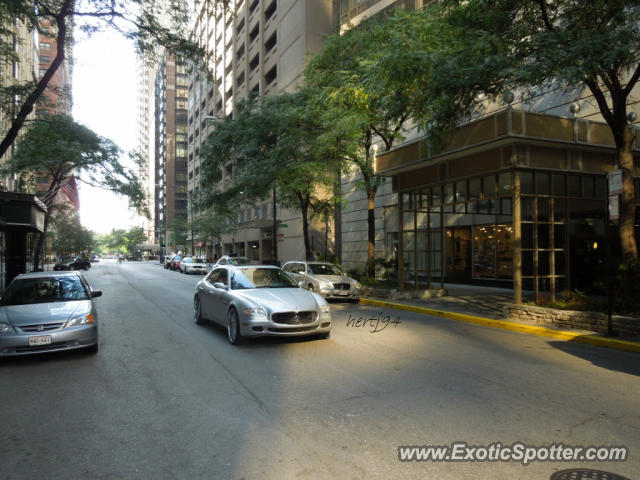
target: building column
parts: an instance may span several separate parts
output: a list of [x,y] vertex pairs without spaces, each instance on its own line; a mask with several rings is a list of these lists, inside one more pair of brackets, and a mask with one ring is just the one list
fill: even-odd
[[513,180],[513,197],[512,201],[513,207],[513,216],[512,216],[514,236],[513,241],[513,282],[514,304],[522,304],[522,254],[521,247],[522,243],[521,234],[521,201],[520,178],[519,171],[514,169]]

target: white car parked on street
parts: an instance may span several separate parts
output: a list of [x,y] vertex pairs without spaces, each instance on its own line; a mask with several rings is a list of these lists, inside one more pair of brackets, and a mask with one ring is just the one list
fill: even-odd
[[336,265],[328,262],[306,261],[292,261],[287,263],[281,268],[287,273],[292,276],[297,283],[302,287],[315,292],[326,298],[344,298],[356,300],[360,298],[362,285],[359,282],[345,275],[341,269]]
[[179,269],[181,273],[190,274],[194,273],[201,274],[206,274],[208,270],[206,261],[204,259],[195,257],[185,257],[180,263]]

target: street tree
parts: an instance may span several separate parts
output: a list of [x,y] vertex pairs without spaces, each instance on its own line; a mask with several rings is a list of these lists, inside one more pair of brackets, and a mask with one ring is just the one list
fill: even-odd
[[239,106],[236,118],[220,122],[203,150],[205,182],[215,184],[222,179],[222,172],[229,168],[233,168],[233,175],[209,196],[209,205],[221,203],[240,206],[266,200],[272,195],[277,199],[278,205],[295,209],[301,214],[306,258],[312,258],[309,222],[315,206],[320,204],[333,184],[335,171],[331,159],[336,158],[319,139],[323,132],[319,114],[308,90],[304,90],[294,93],[262,98],[251,97]]
[[[74,26],[80,31],[89,35],[105,29],[115,30],[134,42],[137,51],[142,54],[153,54],[159,45],[198,60],[206,58],[206,52],[196,44],[188,40],[189,4],[188,0],[172,0],[163,6],[159,2],[144,0],[125,0],[116,2],[109,0],[18,0],[0,2],[0,57],[16,60],[13,36],[2,33],[11,33],[8,27],[16,22],[24,22],[31,30],[54,36],[57,47],[51,64],[40,78],[20,84],[0,85],[0,105],[11,106],[9,130],[0,132],[0,158],[4,155],[16,139],[18,134],[41,97],[72,46],[73,40],[72,30]],[[41,23],[42,19],[53,24],[52,33],[45,32]]]
[[136,255],[138,251],[137,246],[139,244],[146,243],[147,239],[142,228],[133,226],[128,229],[113,229],[107,234],[102,236],[100,240],[101,246],[102,249],[110,252],[125,253],[129,255]]
[[381,151],[388,151],[402,138],[406,123],[412,116],[411,91],[400,82],[394,83],[391,89],[388,82],[379,81],[386,75],[386,66],[377,61],[394,32],[388,28],[387,13],[366,20],[341,35],[336,34],[327,38],[322,51],[311,60],[305,72],[307,84],[323,107],[322,116],[326,131],[323,137],[332,148],[339,148],[339,159],[358,171],[362,179],[356,184],[366,193],[368,214],[368,255],[369,275],[374,276],[375,238],[375,198],[384,178],[376,174],[374,165],[375,155],[374,145],[378,143],[382,145]]
[[231,213],[225,209],[218,208],[214,205],[194,216],[193,221],[193,225],[194,235],[198,236],[208,242],[213,246],[217,243],[221,243],[223,234],[232,233],[237,227],[233,221]]
[[148,216],[145,193],[136,173],[136,168],[129,168],[121,162],[122,151],[111,141],[98,135],[86,127],[73,121],[70,117],[60,115],[43,118],[29,123],[19,141],[16,150],[3,168],[3,172],[31,178],[45,174],[50,181],[47,191],[39,193],[48,209],[45,215],[44,232],[40,237],[34,253],[34,268],[39,268],[45,234],[48,228],[52,206],[60,189],[70,181],[77,179],[83,183],[108,190],[127,198],[130,207],[142,214]]
[[81,225],[80,220],[78,216],[69,211],[69,208],[62,208],[54,211],[51,216],[51,221],[52,229],[50,237],[52,238],[52,249],[59,255],[67,256],[73,254],[79,254],[85,252],[92,252],[97,245],[95,234]]
[[177,252],[179,246],[185,246],[189,235],[190,227],[189,221],[186,215],[179,214],[175,216],[167,226],[167,228],[170,233],[170,243]]

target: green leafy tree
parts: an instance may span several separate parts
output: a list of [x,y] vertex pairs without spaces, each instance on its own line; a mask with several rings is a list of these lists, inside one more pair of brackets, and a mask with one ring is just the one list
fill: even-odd
[[335,157],[318,138],[323,132],[323,126],[308,90],[294,93],[262,98],[252,97],[240,105],[236,118],[223,121],[210,137],[207,147],[201,151],[205,159],[204,173],[207,181],[214,184],[222,178],[222,173],[229,163],[229,159],[234,159],[233,167],[235,171],[231,182],[227,182],[207,197],[209,206],[222,203],[244,205],[265,199],[276,190],[278,204],[283,207],[295,208],[301,214],[306,257],[311,258],[309,219],[315,204],[321,201],[322,195],[333,183],[331,159]]
[[188,237],[190,230],[190,223],[185,215],[176,215],[172,221],[168,224],[168,230],[171,234],[169,243],[173,245],[176,250],[178,245],[186,245]]
[[77,215],[69,214],[70,212],[64,211],[58,211],[51,216],[52,230],[52,246],[54,251],[63,256],[87,252],[88,253],[93,251],[96,245],[95,234],[82,226]]
[[222,235],[235,231],[236,226],[232,221],[230,213],[212,206],[205,211],[195,216],[193,222],[194,234],[200,237],[210,241],[212,246],[216,242],[221,243],[222,239]]
[[[62,186],[73,176],[81,181],[91,185],[109,190],[128,198],[129,206],[148,216],[144,190],[138,179],[135,169],[131,169],[123,165],[120,160],[122,152],[113,142],[98,135],[86,127],[75,122],[69,116],[53,116],[29,123],[24,134],[18,143],[16,150],[4,167],[4,173],[11,173],[23,176],[33,176],[34,172],[40,174],[47,174],[51,180],[48,189],[42,196],[47,207],[51,207],[56,196]],[[34,267],[38,268],[43,246],[44,234],[42,234],[34,253]],[[44,233],[48,230],[51,208],[45,215]]]
[[188,40],[189,5],[186,0],[170,0],[164,8],[159,8],[157,2],[141,0],[125,0],[121,1],[101,0],[82,1],[74,0],[17,0],[0,2],[0,57],[16,60],[11,35],[1,35],[10,32],[9,27],[15,21],[25,22],[31,29],[43,33],[40,21],[44,19],[52,22],[57,49],[53,61],[41,78],[21,84],[0,86],[0,103],[6,106],[13,102],[10,126],[7,132],[0,132],[0,158],[4,155],[14,142],[37,101],[41,98],[52,78],[66,57],[66,52],[72,47],[72,25],[89,35],[104,29],[113,29],[133,41],[138,51],[143,54],[152,54],[159,45],[180,52],[194,59],[205,59],[206,53],[199,46]]
[[147,243],[147,238],[142,227],[130,227],[128,231],[127,230],[124,236],[126,250],[130,256],[136,256],[140,253],[137,245]]
[[391,84],[380,80],[386,76],[386,66],[378,60],[385,51],[384,47],[396,33],[387,28],[388,17],[384,14],[369,19],[343,34],[328,37],[321,52],[310,61],[305,73],[307,83],[314,92],[316,99],[323,109],[321,114],[325,129],[322,139],[337,152],[338,157],[348,165],[357,169],[361,176],[358,186],[366,193],[368,205],[368,260],[375,258],[375,197],[384,178],[376,174],[374,165],[375,153],[373,147],[379,140],[387,152],[402,136],[405,123],[412,117],[411,90],[399,82]]
[[131,227],[127,230],[123,229],[112,229],[110,233],[104,235],[101,239],[102,248],[110,252],[121,253],[125,253],[129,255],[136,255],[138,252],[137,245],[139,244],[146,243],[146,237],[142,228],[140,227]]

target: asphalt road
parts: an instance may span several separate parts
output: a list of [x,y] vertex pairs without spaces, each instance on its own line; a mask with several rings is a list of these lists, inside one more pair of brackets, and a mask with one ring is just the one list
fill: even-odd
[[[192,317],[193,286],[201,277],[169,272],[156,263],[129,263],[101,262],[85,274],[93,287],[105,292],[98,301],[101,333],[99,354],[76,353],[0,361],[0,475],[3,479],[422,479],[549,479],[553,472],[578,466],[609,471],[637,480],[640,469],[640,355],[563,342],[416,314],[351,304],[332,303],[334,330],[329,340],[259,340],[240,347],[231,347],[222,328],[196,325]],[[529,446],[626,446],[630,457],[624,462],[536,462],[525,467],[519,462],[399,462],[398,445],[449,445],[459,440],[474,446],[525,444]],[[376,326],[358,326],[358,318],[379,320]]]

